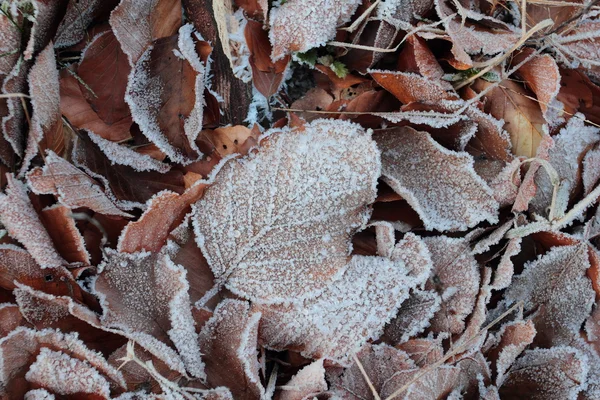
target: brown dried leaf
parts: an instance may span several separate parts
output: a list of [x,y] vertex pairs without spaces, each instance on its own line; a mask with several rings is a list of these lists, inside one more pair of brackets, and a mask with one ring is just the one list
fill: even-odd
[[193,221],[197,242],[218,280],[234,293],[256,301],[270,303],[292,300],[298,302],[323,290],[347,263],[351,235],[365,223],[370,213],[366,206],[374,201],[376,180],[379,175],[379,156],[373,141],[359,126],[348,122],[327,120],[317,120],[301,129],[273,129],[268,132],[259,152],[251,157],[230,160],[217,172],[213,183],[194,207]]
[[316,396],[320,393],[326,391],[328,387],[325,377],[325,370],[322,359],[318,359],[300,370],[282,387],[278,394],[275,395],[277,400],[301,400]]
[[[534,157],[538,147],[545,134],[544,124],[546,123],[538,103],[525,96],[530,96],[523,87],[511,80],[504,80],[484,95],[485,103],[485,111],[495,118],[504,121],[504,127],[509,134],[512,145],[512,153],[517,156]],[[493,84],[481,79],[477,79],[471,87],[478,93]]]
[[130,108],[133,119],[139,126],[143,134],[161,150],[174,161],[184,164],[189,163],[202,155],[195,142],[202,128],[203,109],[204,103],[203,97],[205,86],[205,64],[200,57],[198,47],[204,45],[201,36],[193,33],[193,26],[188,24],[181,27],[178,34],[156,40],[141,56],[135,64],[129,78],[125,99]]
[[473,160],[470,155],[448,150],[433,141],[428,133],[416,131],[409,127],[402,127],[383,132],[374,136],[382,151],[382,159],[383,179],[415,209],[427,229],[444,231],[451,230],[465,230],[483,221],[497,222],[498,203],[494,200],[492,191],[482,178],[477,175],[473,169]]
[[[453,366],[444,365],[430,370],[418,379],[409,385],[407,389],[395,398],[406,400],[426,400],[447,398],[459,383],[460,373],[460,368]],[[412,380],[423,371],[419,369],[415,368],[413,370],[401,371],[390,378],[385,384],[380,394],[382,398],[386,398]]]
[[86,36],[86,28],[95,20],[108,15],[118,4],[120,0],[70,0],[66,9],[65,13],[54,37],[55,47],[62,48],[72,46],[82,41]]
[[402,304],[397,315],[385,328],[385,336],[395,344],[405,343],[409,338],[422,332],[430,325],[430,321],[439,310],[442,301],[439,295],[435,291],[425,290],[416,290],[411,293],[409,298]]
[[182,14],[181,0],[122,0],[119,5],[112,12],[110,18],[110,24],[123,50],[128,57],[130,63],[133,67],[144,52],[154,40],[174,35],[181,26]]
[[90,265],[90,260],[89,255],[85,247],[84,239],[76,226],[75,221],[71,215],[71,210],[66,206],[58,205],[43,209],[40,213],[40,218],[52,240],[57,251],[68,263],[79,263],[83,265]]
[[58,197],[59,202],[72,209],[81,207],[85,207],[101,214],[118,216],[131,217],[131,215],[120,210],[108,196],[104,194],[100,186],[88,175],[77,168],[61,157],[50,151],[46,157],[46,165],[42,168],[38,167],[34,169],[27,174],[27,180],[34,193],[39,194],[52,194]]
[[243,301],[227,299],[221,302],[216,308],[212,317],[203,327],[199,335],[199,345],[205,365],[205,369],[208,384],[212,387],[224,386],[229,388],[235,399],[257,399],[264,395],[265,390],[261,383],[259,373],[259,365],[257,357],[257,346],[258,326],[261,313],[251,312],[249,303]]
[[445,88],[429,77],[424,77],[414,73],[393,71],[369,70],[369,73],[377,83],[393,95],[404,104],[408,104],[413,102],[432,103],[440,102],[441,100],[458,99],[455,93],[448,93]]

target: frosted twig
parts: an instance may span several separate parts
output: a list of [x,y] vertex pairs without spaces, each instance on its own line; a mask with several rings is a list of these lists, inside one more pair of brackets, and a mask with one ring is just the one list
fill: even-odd
[[379,4],[382,0],[376,0],[371,6],[367,8],[363,14],[358,18],[348,27],[344,28],[340,28],[340,30],[351,32],[354,32],[358,27],[371,13]]
[[359,369],[364,378],[372,393],[375,399],[376,400],[381,400],[381,399],[364,368],[362,364],[356,355],[357,354],[353,354],[353,358]]
[[0,98],[30,98],[32,97],[28,95],[23,93],[8,93],[6,94],[0,94]]

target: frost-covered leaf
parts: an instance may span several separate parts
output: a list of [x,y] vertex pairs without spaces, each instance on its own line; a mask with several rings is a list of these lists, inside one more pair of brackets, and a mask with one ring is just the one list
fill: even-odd
[[119,5],[111,12],[110,24],[123,50],[127,55],[132,66],[135,64],[153,40],[170,36],[176,33],[181,25],[182,15],[181,0],[122,0]]
[[[101,272],[95,281],[94,290],[99,297],[103,312],[101,320],[103,326],[120,330],[126,335],[150,351],[154,348],[165,353],[163,360],[176,370],[182,359],[187,368],[193,376],[203,377],[204,373],[188,295],[188,283],[185,276],[185,270],[172,262],[168,255],[163,253],[154,254],[147,252],[128,254],[106,249],[107,259],[98,267]],[[180,355],[168,347],[172,342]]]
[[153,196],[163,190],[167,190],[178,193],[183,193],[185,188],[183,173],[179,170],[171,169],[165,173],[154,170],[138,171],[127,165],[116,164],[108,158],[100,147],[104,142],[92,138],[92,134],[83,133],[76,140],[73,150],[72,157],[74,164],[83,169],[91,176],[103,183],[105,191],[110,198],[116,198],[119,208],[130,209],[134,207],[141,207]]
[[596,145],[595,148],[587,152],[583,160],[583,165],[582,178],[584,189],[584,195],[588,195],[594,188],[600,180],[600,146]]
[[397,316],[385,327],[385,335],[395,343],[401,343],[406,342],[409,338],[422,332],[430,325],[430,321],[440,308],[441,300],[440,296],[434,291],[420,290],[415,290],[405,302],[401,306]]
[[359,126],[343,121],[318,120],[299,129],[273,129],[267,134],[258,153],[245,158],[229,160],[217,173],[212,186],[207,189],[203,198],[195,204],[193,220],[197,242],[217,278],[236,294],[260,302],[300,301],[321,291],[346,264],[352,234],[365,223],[371,213],[367,206],[375,199],[376,180],[379,175],[379,155],[374,142]]
[[435,290],[442,298],[441,308],[431,321],[431,329],[435,332],[442,332],[461,333],[465,326],[464,320],[472,312],[479,289],[480,277],[478,264],[471,253],[468,241],[461,238],[452,238],[445,236],[423,238],[431,254],[433,265],[431,276],[424,287],[428,290]]
[[[562,189],[572,197],[575,189],[580,183],[580,177],[581,171],[580,162],[583,157],[584,152],[588,150],[592,145],[600,140],[600,129],[584,124],[584,117],[580,114],[576,114],[559,133],[559,134],[553,137],[555,145],[549,151],[549,161],[558,174],[561,182]],[[535,182],[538,189],[535,196],[532,201],[531,206],[532,210],[544,216],[546,207],[550,206],[553,190],[553,186],[548,175],[545,171],[540,170],[535,178]]]
[[554,348],[528,350],[514,363],[509,371],[503,384],[499,389],[501,399],[521,399],[525,398],[535,400],[560,399],[577,399],[577,395],[584,387],[588,370],[587,359],[583,357],[579,351],[571,347],[564,346],[552,347]]
[[235,399],[257,399],[264,395],[265,390],[261,383],[259,373],[259,365],[257,357],[257,345],[258,327],[261,314],[257,312],[251,312],[249,303],[243,301],[227,299],[221,302],[214,311],[214,315],[203,327],[199,335],[199,345],[205,365],[205,369],[208,384],[212,387],[224,386],[229,388]]
[[[25,328],[19,327],[0,340],[0,385],[15,398],[21,398],[30,387],[26,377],[30,366],[36,361],[36,357],[42,352],[50,350],[63,353],[73,360],[79,360],[73,362],[80,366],[85,365],[94,369],[115,388],[125,388],[125,383],[121,374],[117,369],[109,365],[102,355],[89,349],[82,341],[78,339],[76,334],[63,333],[57,330],[47,329],[37,331]],[[67,379],[69,379],[69,374],[63,374],[56,378],[64,381],[64,390],[68,389]]]
[[53,152],[48,152],[46,159],[46,165],[42,168],[38,167],[29,172],[27,175],[28,184],[36,194],[52,194],[58,197],[59,202],[70,208],[86,207],[101,214],[130,217],[131,215],[120,210],[102,190],[100,186],[89,176],[64,159],[58,156]]
[[321,46],[335,36],[336,27],[348,21],[357,8],[360,2],[356,0],[319,0],[315,1],[297,0],[291,0],[272,8],[269,17],[271,27],[269,34],[271,43],[273,47],[271,57],[275,62],[291,52],[306,52],[312,48]]
[[11,175],[7,175],[8,184],[5,190],[5,194],[0,194],[0,220],[8,232],[10,236],[22,243],[31,255],[42,268],[60,268],[67,263],[56,251],[50,237],[41,222],[28,196],[26,187],[23,183],[17,180]]
[[54,38],[55,47],[62,48],[74,45],[84,39],[86,35],[86,28],[98,17],[106,13],[117,5],[119,1],[115,0],[101,1],[103,0],[70,0],[66,9],[65,14],[58,28]]
[[27,170],[32,159],[37,155],[39,150],[49,149],[61,153],[64,148],[63,124],[61,119],[59,87],[59,78],[52,42],[36,57],[35,62],[30,71],[28,79],[29,89],[33,111],[24,158],[21,165],[20,176],[24,175]]
[[71,210],[63,205],[58,204],[44,209],[40,212],[39,216],[49,235],[52,239],[56,250],[64,259],[70,263],[79,263],[83,265],[90,265],[90,260],[89,255],[86,249],[84,240],[76,225],[75,221],[71,215]]
[[514,266],[510,258],[513,257],[520,253],[522,240],[521,238],[511,238],[509,241],[496,269],[492,283],[492,289],[499,290],[507,288],[511,283],[514,272]]
[[408,276],[407,271],[402,263],[379,257],[353,256],[345,272],[340,278],[334,281],[316,298],[306,300],[302,303],[289,305],[258,305],[254,307],[263,314],[260,329],[260,337],[266,347],[276,349],[290,348],[300,350],[305,357],[321,357],[335,360],[348,365],[350,356],[368,340],[377,338],[382,334],[385,324],[391,320],[404,300],[408,297],[410,288],[417,284],[417,280]]
[[561,55],[562,61],[566,61],[572,69],[580,66],[584,68],[588,74],[595,78],[600,77],[600,69],[597,62],[600,56],[600,21],[597,18],[593,19],[581,19],[578,24],[555,38],[555,44],[557,52]]
[[433,141],[428,133],[416,131],[408,126],[377,134],[375,138],[382,151],[382,178],[416,210],[427,229],[444,231],[449,230],[465,230],[485,220],[492,222],[497,222],[498,203],[494,200],[492,191],[482,178],[477,175],[473,169],[473,159],[469,154],[450,151]]
[[15,304],[7,303],[2,303],[0,306],[0,339],[6,336],[12,331],[20,326],[26,326],[27,322],[21,314],[19,310],[19,306]]
[[327,390],[328,386],[324,376],[326,372],[323,363],[323,359],[318,359],[300,370],[282,387],[278,394],[277,400],[301,400],[313,397]]
[[445,335],[440,335],[436,338],[431,337],[425,338],[418,338],[412,339],[404,343],[397,345],[397,348],[406,352],[418,367],[423,367],[434,364],[434,363],[439,361],[444,355],[444,349],[442,345],[442,340]]
[[[415,365],[406,353],[391,346],[384,344],[373,345],[367,343],[356,355],[362,366],[378,394],[386,382],[395,374],[400,371],[414,369]],[[345,400],[364,399],[374,399],[374,396],[357,364],[353,363],[352,365],[345,369],[341,375],[331,377],[331,386],[336,395]]]
[[82,399],[110,398],[110,386],[108,381],[92,366],[87,363],[76,358],[72,358],[63,352],[50,350],[49,348],[41,348],[34,363],[30,367],[24,378],[37,387],[41,387],[57,394],[62,395],[73,395],[77,394]]
[[195,142],[202,128],[205,83],[206,75],[205,65],[196,49],[202,40],[201,36],[194,32],[191,23],[181,27],[178,34],[165,38],[156,40],[142,55],[136,63],[129,77],[125,99],[130,108],[133,119],[139,126],[143,134],[174,161],[185,164],[189,163],[202,155]]
[[55,396],[46,390],[44,389],[35,389],[27,392],[24,396],[24,400],[55,400]]
[[567,246],[555,246],[540,258],[526,265],[522,274],[514,278],[514,283],[506,290],[505,297],[511,304],[523,300],[524,311],[531,314],[537,330],[536,343],[551,344],[557,345],[566,343],[579,332],[581,326],[591,312],[591,308],[594,303],[595,295],[591,282],[586,275],[586,271],[590,266],[587,245],[582,244]]

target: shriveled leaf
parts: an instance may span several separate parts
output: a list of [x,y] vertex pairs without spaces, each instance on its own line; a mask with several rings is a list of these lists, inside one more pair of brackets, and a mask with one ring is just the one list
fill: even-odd
[[10,236],[21,242],[39,265],[43,268],[60,268],[68,263],[55,251],[52,240],[42,224],[34,208],[29,199],[25,185],[10,175],[7,174],[8,184],[5,190],[5,194],[0,194],[0,220],[8,232]]
[[447,93],[445,88],[436,82],[427,77],[424,77],[414,73],[374,70],[368,71],[376,82],[392,94],[405,105],[413,102],[434,103],[442,100],[457,99],[456,93]]
[[579,392],[583,389],[588,369],[586,362],[579,351],[571,347],[560,346],[547,349],[539,349],[529,350],[513,364],[506,376],[506,380],[499,389],[501,399],[523,399],[544,400],[552,398],[557,399],[576,399]]
[[111,12],[110,24],[123,50],[128,57],[131,65],[135,64],[153,40],[170,36],[176,33],[181,25],[182,13],[181,0],[124,0]]
[[386,326],[385,331],[386,336],[395,343],[401,343],[406,342],[409,338],[422,332],[430,325],[430,321],[436,313],[440,310],[441,300],[440,296],[434,291],[427,291],[415,290],[410,296],[402,305],[396,317]]
[[[101,272],[95,282],[94,289],[99,298],[104,312],[101,319],[103,326],[120,330],[126,335],[150,351],[154,348],[163,353],[163,360],[173,369],[180,370],[179,364],[183,361],[188,370],[195,376],[203,377],[204,373],[188,296],[188,285],[183,268],[174,264],[166,254],[162,253],[155,254],[144,252],[129,254],[107,249],[107,259],[99,267]],[[179,356],[167,346],[172,343],[178,348]]]
[[291,52],[306,52],[312,48],[321,46],[335,36],[336,27],[348,21],[357,8],[360,2],[356,0],[336,0],[330,1],[320,0],[316,1],[296,0],[290,0],[277,7],[273,7],[269,15],[270,27],[269,37],[273,48],[271,57],[275,62]]
[[415,209],[427,229],[444,231],[451,230],[465,230],[485,220],[496,223],[498,205],[489,186],[473,171],[473,159],[469,154],[450,151],[433,141],[428,133],[416,131],[408,126],[376,134],[375,138],[382,151],[382,159],[383,179]]
[[53,152],[49,152],[46,157],[46,163],[43,168],[37,167],[28,173],[27,178],[29,185],[36,194],[55,194],[58,198],[59,202],[70,208],[85,207],[101,214],[130,217],[128,213],[121,211],[108,196],[104,193],[99,185],[88,175],[64,159],[58,156]]
[[341,277],[333,282],[317,297],[296,305],[259,305],[255,308],[263,313],[260,331],[260,336],[266,347],[276,349],[290,348],[300,350],[305,357],[322,357],[335,360],[348,365],[350,356],[355,352],[369,339],[376,339],[382,334],[385,324],[391,320],[404,300],[408,297],[410,288],[416,286],[417,280],[408,276],[407,271],[402,262],[396,262],[380,257],[354,256]]
[[261,314],[250,310],[250,305],[246,302],[235,300],[224,300],[216,308],[212,317],[203,327],[199,335],[199,345],[205,365],[205,369],[208,384],[212,387],[224,386],[229,388],[235,399],[253,399],[260,398],[265,392],[259,377],[259,365],[257,357],[257,346],[258,326]]
[[133,119],[140,127],[143,134],[174,161],[187,164],[202,155],[195,142],[202,128],[202,122],[204,101],[203,97],[205,85],[205,66],[197,51],[197,46],[201,45],[202,37],[194,32],[191,23],[181,27],[178,34],[157,40],[147,49],[137,61],[129,78],[125,99],[131,110]]
[[216,174],[214,183],[206,190],[204,197],[195,204],[193,220],[197,242],[217,278],[236,294],[257,301],[271,303],[286,300],[300,301],[321,291],[346,264],[352,234],[365,223],[370,213],[368,206],[374,199],[376,180],[379,175],[379,156],[373,141],[361,128],[349,122],[317,120],[301,129],[274,129],[267,133],[259,152],[246,158],[229,160]]
[[517,301],[523,301],[525,313],[530,313],[538,332],[535,343],[552,344],[557,345],[569,342],[572,337],[578,333],[581,326],[590,313],[595,297],[591,282],[586,275],[586,271],[590,266],[587,245],[582,244],[567,246],[557,246],[552,248],[539,259],[527,265],[521,275],[514,277],[514,283],[506,290],[505,297],[511,304]]

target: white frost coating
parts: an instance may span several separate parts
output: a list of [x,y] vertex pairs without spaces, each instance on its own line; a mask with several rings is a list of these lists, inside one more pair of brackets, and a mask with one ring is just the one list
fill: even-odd
[[[180,291],[188,290],[180,284],[179,272],[169,268],[164,255],[141,252],[131,254],[121,253],[107,248],[107,257],[103,263],[98,266],[99,274],[92,285],[92,292],[97,296],[104,312],[101,318],[103,327],[119,330],[121,334],[133,340],[162,360],[174,370],[186,375],[184,364],[180,355],[163,342],[173,338],[162,337],[160,341],[152,335],[169,336],[164,333],[171,329],[171,305],[174,298]],[[195,346],[191,344],[181,344],[190,337],[182,335],[177,338],[183,351],[193,351]],[[183,313],[174,318],[179,323],[178,317],[185,317]],[[189,359],[195,356],[188,354]],[[188,322],[192,327],[194,322]]]
[[379,257],[353,256],[343,276],[329,285],[320,295],[313,299],[304,300],[302,304],[284,305],[254,305],[263,315],[259,334],[267,348],[282,349],[292,346],[302,348],[301,354],[309,358],[321,357],[334,360],[344,365],[349,365],[352,355],[368,340],[377,338],[382,334],[384,327],[395,315],[402,302],[409,297],[409,290],[417,285],[417,280],[408,276],[408,272],[402,262]]
[[440,310],[442,300],[436,292],[424,290],[414,290],[411,295],[401,306],[396,316],[386,327],[385,331],[387,336],[391,338],[395,343],[400,344],[405,342],[412,337],[422,332],[431,325],[431,320],[435,314]]
[[153,158],[148,155],[139,153],[117,143],[105,139],[91,131],[87,131],[90,138],[108,158],[112,165],[117,164],[129,166],[139,172],[144,171],[157,171],[163,173],[170,171],[170,166]]
[[36,390],[31,390],[24,394],[24,400],[54,400],[55,396],[44,389],[34,389]]
[[22,243],[41,268],[64,268],[61,266],[69,264],[57,253],[51,238],[42,223],[29,199],[26,186],[20,181],[16,180],[12,175],[7,175],[8,183],[5,189],[6,194],[0,194],[0,220],[8,232],[11,237]]
[[517,359],[508,373],[503,386],[512,386],[513,391],[519,386],[526,390],[520,390],[524,398],[537,400],[550,399],[566,399],[573,400],[577,399],[577,395],[586,385],[586,380],[589,370],[588,359],[586,355],[576,348],[567,346],[557,346],[547,349],[540,348],[525,351],[524,355]]
[[165,267],[173,271],[173,276],[178,278],[179,284],[184,288],[175,294],[169,303],[169,317],[172,327],[167,333],[176,347],[188,370],[192,375],[205,379],[204,366],[201,358],[200,349],[198,345],[198,335],[194,327],[195,323],[191,311],[189,293],[189,284],[186,278],[187,273],[186,269],[172,262],[169,256],[165,255]]
[[418,214],[427,229],[443,231],[465,230],[485,220],[496,224],[499,205],[493,196],[492,190],[482,178],[477,175],[473,168],[473,159],[468,153],[451,151],[443,147],[433,140],[429,133],[416,131],[408,126],[391,131],[387,131],[375,137],[382,150],[383,179],[399,194],[405,199]]
[[[375,199],[377,180],[380,173],[379,152],[369,134],[357,125],[346,121],[318,120],[306,125],[305,130],[271,129],[262,139],[262,146],[258,152],[247,157],[230,160],[217,174],[214,183],[194,206],[193,223],[197,241],[219,283],[238,295],[256,301],[270,303],[300,300],[317,295],[345,267],[351,248],[350,239],[355,232],[366,224],[371,212],[369,206]],[[323,242],[322,237],[328,233],[331,237],[331,242]]]
[[251,66],[249,61],[250,57],[250,53],[244,33],[247,22],[242,8],[240,8],[229,18],[227,18],[227,24],[230,46],[232,50],[231,59],[233,66],[233,72],[236,77],[246,83],[250,82],[252,79],[252,73]]
[[302,400],[308,398],[312,398],[308,395],[317,394],[326,391],[328,387],[325,378],[325,369],[323,363],[324,359],[319,359],[304,367],[293,376],[284,386],[281,390],[279,400]]
[[[202,129],[203,111],[205,104],[205,100],[203,95],[205,87],[205,81],[207,72],[197,53],[196,53],[194,40],[191,35],[195,32],[192,24],[186,24],[179,29],[178,46],[182,54],[192,67],[197,73],[195,84],[195,102],[194,107],[184,122],[184,130],[191,147],[202,156],[195,142],[199,134]],[[199,33],[195,33],[196,40],[203,40]]]
[[569,342],[573,336],[578,334],[581,326],[590,313],[596,297],[590,280],[585,274],[590,265],[588,254],[587,245],[583,243],[578,245],[566,246],[556,246],[533,262],[526,264],[524,270],[521,275],[514,277],[514,282],[510,285],[505,294],[505,299],[513,304],[519,300],[523,301],[525,312],[537,311],[533,317],[540,340],[554,344],[564,344]]
[[282,58],[287,54],[293,52],[304,52],[323,45],[335,36],[337,26],[347,22],[354,13],[361,1],[357,0],[289,0],[285,4],[271,8],[269,19],[271,26],[269,33],[269,38],[273,48],[271,56],[272,60],[276,61]]
[[[555,145],[549,151],[549,162],[555,169],[558,174],[561,181],[561,186],[566,193],[571,193],[577,184],[580,171],[580,160],[583,152],[591,145],[600,140],[600,129],[584,123],[585,117],[582,113],[578,113],[572,117],[564,128],[560,130],[559,134],[553,137]],[[553,191],[553,187],[547,173],[541,168],[534,179],[538,189],[531,203],[531,209],[538,214],[545,214],[545,209],[550,205]]]
[[53,351],[47,348],[42,348],[35,361],[30,367],[25,376],[26,380],[34,384],[45,387],[58,394],[65,395],[80,393],[87,393],[100,395],[106,398],[110,398],[110,386],[108,382],[95,368],[83,361],[73,358],[62,352]]

